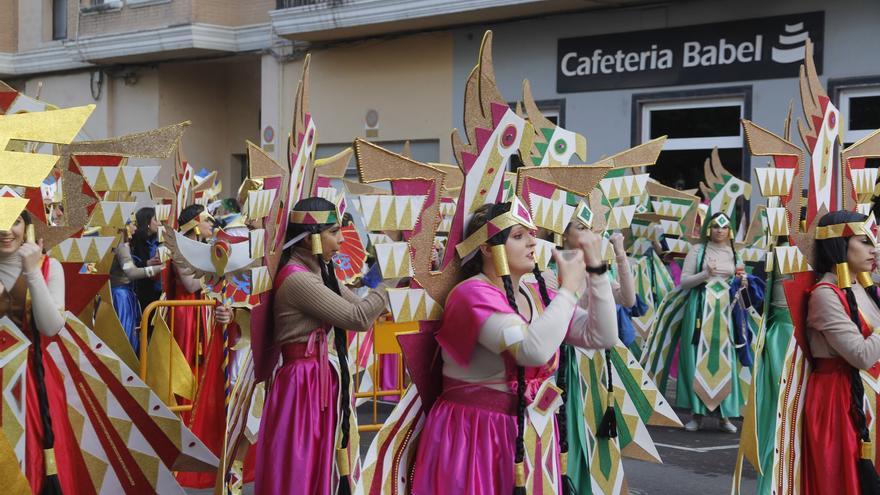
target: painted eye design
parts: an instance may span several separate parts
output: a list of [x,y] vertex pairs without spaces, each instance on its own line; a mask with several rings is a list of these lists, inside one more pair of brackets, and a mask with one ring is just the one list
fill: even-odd
[[513,124],[509,124],[504,130],[501,136],[501,143],[504,148],[507,148],[511,146],[515,143],[518,133],[517,128]]
[[313,143],[314,137],[314,133],[315,133],[314,129],[310,129],[308,135],[307,139],[306,141],[309,146]]
[[738,184],[735,183],[730,185],[730,191],[734,193],[738,192],[740,188],[739,188]]
[[556,153],[560,155],[564,154],[566,152],[567,148],[567,143],[564,139],[560,139],[555,142],[553,147]]
[[829,118],[828,125],[829,129],[834,129],[836,126],[836,122],[837,118],[836,114],[832,112],[832,113],[829,114]]

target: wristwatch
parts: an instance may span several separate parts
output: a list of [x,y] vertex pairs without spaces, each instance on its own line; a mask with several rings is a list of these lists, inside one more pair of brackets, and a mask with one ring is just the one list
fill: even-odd
[[603,263],[596,267],[588,266],[586,267],[586,271],[593,274],[604,274],[608,269],[608,265],[605,263]]

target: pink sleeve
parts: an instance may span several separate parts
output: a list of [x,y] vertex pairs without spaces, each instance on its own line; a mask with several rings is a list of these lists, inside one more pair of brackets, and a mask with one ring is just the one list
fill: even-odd
[[461,283],[452,290],[447,299],[441,324],[436,336],[439,345],[461,366],[468,366],[473,350],[477,343],[480,330],[485,322],[494,313],[515,313],[508,303],[505,293],[493,285],[481,280],[473,279]]

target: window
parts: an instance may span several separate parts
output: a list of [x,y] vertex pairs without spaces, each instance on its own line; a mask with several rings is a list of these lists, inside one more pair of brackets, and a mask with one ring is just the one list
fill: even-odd
[[62,40],[67,38],[67,0],[52,0],[52,40]]
[[748,157],[743,153],[744,140],[740,120],[750,117],[751,88],[731,88],[718,90],[634,95],[633,101],[634,122],[633,137],[634,145],[665,135],[668,139],[655,165],[650,168],[651,175],[665,185],[682,189],[696,189],[704,175],[703,165],[714,147],[718,148],[722,164],[733,174],[748,180],[749,174]]
[[[842,138],[845,148],[869,135],[880,127],[880,83],[876,86],[872,86],[853,88],[841,88],[839,92],[839,99],[841,115],[843,121],[842,132]],[[880,168],[880,157],[866,159],[866,167]]]

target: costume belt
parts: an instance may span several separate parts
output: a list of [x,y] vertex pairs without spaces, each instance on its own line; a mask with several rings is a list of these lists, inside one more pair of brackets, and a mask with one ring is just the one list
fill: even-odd
[[441,396],[446,401],[509,415],[516,415],[518,401],[516,395],[511,393],[497,390],[487,387],[483,384],[466,382],[443,376],[443,392]]
[[317,359],[319,367],[319,383],[320,409],[323,411],[329,405],[330,371],[327,338],[327,334],[325,328],[318,328],[311,332],[307,343],[290,343],[282,345],[281,351],[282,353],[284,364],[292,363],[298,360],[311,359]]

